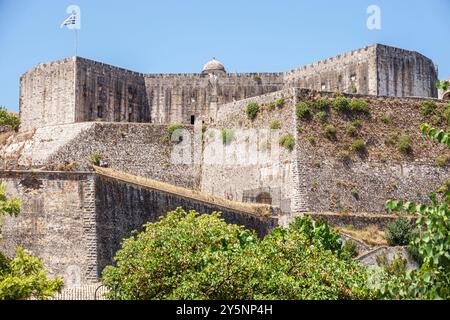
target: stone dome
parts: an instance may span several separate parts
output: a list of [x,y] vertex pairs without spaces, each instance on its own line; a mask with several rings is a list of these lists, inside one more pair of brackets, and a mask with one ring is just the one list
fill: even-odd
[[216,73],[226,73],[226,71],[224,65],[219,61],[214,58],[213,59],[206,63],[203,68],[202,72],[203,74]]

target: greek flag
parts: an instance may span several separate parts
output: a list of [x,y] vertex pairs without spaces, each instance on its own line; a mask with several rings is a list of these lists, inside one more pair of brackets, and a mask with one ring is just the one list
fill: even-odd
[[77,19],[77,15],[75,14],[73,14],[67,18],[61,25],[60,28],[63,28],[65,26],[69,26],[76,25]]

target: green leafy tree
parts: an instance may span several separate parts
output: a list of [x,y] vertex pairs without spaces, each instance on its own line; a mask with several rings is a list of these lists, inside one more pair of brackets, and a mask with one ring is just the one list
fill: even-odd
[[[13,300],[33,298],[38,299],[47,299],[62,289],[63,283],[60,278],[50,279],[46,276],[47,272],[44,268],[41,260],[29,254],[20,247],[16,249],[16,256],[10,260],[0,252],[0,300]],[[6,190],[6,186],[3,182],[0,186],[0,219],[6,215],[17,216],[20,212],[21,202],[17,199],[8,199]]]
[[14,130],[16,131],[19,129],[20,125],[20,119],[16,116],[9,112],[8,112],[6,108],[2,106],[0,106],[0,125],[4,125],[8,126]]
[[211,215],[201,215],[194,211],[186,212],[179,208],[157,222],[145,224],[145,231],[125,240],[115,258],[116,266],[108,266],[103,272],[103,282],[110,290],[110,297],[120,299],[296,299],[361,299],[373,297],[373,292],[366,288],[367,274],[365,268],[356,261],[340,259],[336,254],[312,243],[303,232],[294,227],[290,229],[279,228],[262,240],[258,239],[255,233],[238,226],[225,223],[216,212]]
[[[386,276],[387,279],[380,292],[382,297],[412,299],[450,299],[450,191],[448,187],[440,189],[440,194],[434,192],[430,194],[431,204],[417,204],[413,202],[406,202],[399,200],[389,200],[386,204],[387,209],[391,211],[405,211],[411,214],[417,214],[416,225],[418,232],[413,235],[411,245],[417,248],[419,258],[423,262],[420,269],[404,273],[404,275]],[[421,131],[432,139],[437,141],[445,145],[449,145],[448,133],[431,127],[427,124],[421,125]]]

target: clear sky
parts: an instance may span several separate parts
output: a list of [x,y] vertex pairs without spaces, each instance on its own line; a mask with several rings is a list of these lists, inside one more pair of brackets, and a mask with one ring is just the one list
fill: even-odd
[[[60,25],[67,16],[66,9],[71,3],[80,6],[82,15],[81,28],[79,32],[79,56],[146,73],[200,72],[203,64],[213,57],[220,59],[229,72],[243,72],[284,71],[374,43],[380,43],[417,51],[431,58],[439,67],[440,78],[450,78],[450,0],[344,0],[338,1],[320,0],[138,0],[0,0],[0,105],[4,105],[13,111],[17,111],[19,102],[19,76],[37,64],[75,55],[75,31],[66,29],[60,29]],[[369,30],[365,24],[369,16],[366,12],[368,5],[378,5],[381,10],[381,30]]]

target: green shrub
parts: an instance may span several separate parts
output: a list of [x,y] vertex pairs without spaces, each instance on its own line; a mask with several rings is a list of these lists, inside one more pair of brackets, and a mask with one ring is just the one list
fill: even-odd
[[252,77],[253,81],[260,83],[261,81],[262,83],[262,78],[260,76],[256,75],[255,75]]
[[267,105],[267,110],[271,112],[272,111],[276,108],[276,106],[275,102],[272,102]]
[[323,132],[324,136],[330,140],[332,140],[336,139],[336,135],[337,131],[335,127],[332,125],[330,124],[325,126]]
[[380,116],[379,120],[383,123],[387,125],[392,124],[393,122],[393,117],[390,115],[383,115],[381,116]]
[[246,106],[246,112],[247,116],[250,120],[254,120],[257,116],[260,110],[260,108],[258,104],[254,102],[250,103]]
[[369,113],[369,106],[367,101],[363,99],[352,99],[350,102],[349,107],[350,111],[358,113],[363,113],[365,114]]
[[285,104],[285,100],[284,98],[280,98],[275,101],[275,106],[278,108],[282,108]]
[[427,116],[431,115],[436,111],[437,107],[436,103],[434,101],[428,100],[430,101],[425,101],[421,103],[421,107],[420,112],[422,116]]
[[182,125],[179,123],[172,123],[167,126],[166,131],[167,136],[170,141],[178,142],[181,141],[182,137],[180,134],[180,132],[178,130],[182,129]]
[[231,129],[225,129],[225,128],[221,130],[221,134],[222,140],[223,145],[228,145],[234,140],[235,136],[235,134],[233,130]]
[[352,143],[351,148],[353,151],[361,154],[366,152],[367,150],[366,142],[364,140],[360,139],[359,139],[357,140],[356,140]]
[[342,252],[341,256],[344,258],[351,259],[357,257],[358,253],[357,246],[355,242],[351,240],[347,240],[349,241],[345,241],[342,246]]
[[308,106],[309,105],[304,102],[299,102],[296,106],[296,114],[298,118],[303,120],[308,119],[311,115],[310,110]]
[[339,96],[333,101],[333,105],[332,106],[335,111],[341,113],[348,113],[350,110],[350,100],[345,97]]
[[91,154],[90,158],[91,164],[96,166],[100,166],[100,162],[102,161],[103,157],[100,152],[95,152]]
[[357,128],[361,128],[363,123],[362,120],[358,119],[355,119],[350,123]]
[[309,135],[308,140],[311,145],[316,145],[316,140],[314,136],[310,136]]
[[284,134],[280,139],[280,145],[282,146],[290,151],[291,151],[294,149],[295,145],[295,138],[290,134]]
[[388,133],[385,139],[384,143],[388,146],[394,146],[396,145],[398,141],[398,137],[399,133],[398,131],[394,131],[389,133]]
[[327,111],[329,108],[331,103],[329,99],[326,97],[321,97],[313,103],[313,107],[317,110],[322,111]]
[[322,111],[315,114],[315,119],[319,122],[323,124],[327,122],[328,118],[328,114],[326,112]]
[[20,126],[20,118],[7,111],[6,107],[0,106],[0,126],[7,126],[16,131],[18,131],[18,130]]
[[442,114],[442,115],[444,119],[447,123],[447,125],[450,125],[450,105],[447,107],[446,107]]
[[350,124],[346,126],[346,132],[349,136],[353,137],[357,135],[357,127],[352,124]]
[[412,152],[412,138],[408,136],[401,136],[398,141],[397,143],[397,147],[401,153],[408,154]]
[[338,232],[331,228],[326,221],[319,219],[314,221],[310,216],[296,217],[289,225],[289,230],[293,232],[299,232],[303,234],[309,242],[325,250],[329,250],[335,253],[340,253],[342,246],[342,241],[340,236]]
[[450,157],[448,156],[439,156],[435,158],[435,163],[440,167],[445,167],[450,161]]
[[102,282],[110,291],[109,297],[121,300],[211,300],[293,300],[324,299],[328,300],[355,299],[370,299],[374,297],[372,291],[367,288],[368,272],[358,261],[340,259],[334,251],[334,243],[339,244],[336,234],[322,226],[317,226],[311,239],[300,230],[278,228],[262,239],[258,239],[255,233],[233,224],[227,224],[218,213],[202,215],[193,211],[187,213],[180,207],[154,223],[147,223],[143,232],[123,241],[115,257],[115,266],[107,266],[102,273]]
[[281,127],[280,121],[276,120],[273,120],[270,124],[270,129],[274,130],[282,128]]
[[390,246],[405,246],[409,244],[412,238],[413,227],[408,219],[404,217],[398,217],[392,222],[387,225],[385,231],[385,236],[387,241]]
[[344,161],[347,161],[351,159],[351,155],[349,151],[345,150],[342,150],[338,152],[337,155],[338,158]]

